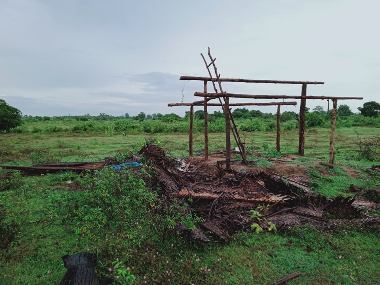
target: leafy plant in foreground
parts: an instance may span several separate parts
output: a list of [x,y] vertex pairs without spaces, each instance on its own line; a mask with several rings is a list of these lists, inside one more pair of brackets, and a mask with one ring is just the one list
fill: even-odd
[[75,232],[82,238],[89,241],[93,249],[103,254],[116,255],[121,252],[127,256],[135,247],[140,246],[155,235],[153,215],[153,211],[156,198],[155,194],[147,189],[143,180],[131,172],[125,170],[121,172],[116,172],[109,168],[97,172],[94,176],[90,175],[85,176],[82,183],[85,190],[75,203],[71,205],[72,215],[75,225]]

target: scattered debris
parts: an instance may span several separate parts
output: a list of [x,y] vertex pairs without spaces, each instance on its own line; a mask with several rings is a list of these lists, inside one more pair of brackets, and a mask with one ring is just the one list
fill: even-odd
[[375,165],[370,168],[370,169],[374,171],[380,172],[380,165]]
[[96,255],[91,253],[78,253],[70,256],[68,255],[62,257],[64,264],[65,268],[67,268],[67,271],[64,276],[59,285],[94,285],[111,284],[113,280],[105,279],[99,280],[96,275],[95,268],[96,268],[97,260]]
[[[155,173],[156,182],[163,191],[164,199],[179,199],[189,210],[203,221],[196,230],[189,231],[198,240],[207,241],[211,236],[226,242],[237,231],[250,229],[252,224],[256,224],[264,230],[270,230],[274,228],[280,230],[306,224],[321,229],[333,229],[350,225],[354,226],[372,228],[378,227],[380,218],[369,217],[357,204],[355,199],[339,197],[332,199],[313,193],[307,186],[270,171],[246,171],[250,168],[227,171],[217,166],[217,160],[214,166],[193,158],[179,161],[166,156],[164,151],[156,145],[148,144],[139,152],[147,158],[147,162]],[[204,231],[203,235],[200,231]]]

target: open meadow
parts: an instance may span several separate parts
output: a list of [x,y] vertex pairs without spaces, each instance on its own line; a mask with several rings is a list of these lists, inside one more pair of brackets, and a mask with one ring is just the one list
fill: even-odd
[[[57,284],[65,272],[60,256],[83,251],[96,253],[99,261],[98,275],[112,277],[121,284],[266,284],[294,271],[300,271],[302,275],[288,284],[379,284],[380,244],[378,231],[347,227],[343,230],[321,230],[302,226],[285,231],[265,232],[246,231],[237,234],[227,243],[214,242],[200,244],[186,240],[171,231],[173,223],[180,221],[197,225],[197,217],[185,221],[172,209],[164,213],[158,213],[154,210],[158,202],[157,197],[138,175],[131,173],[123,186],[126,191],[113,196],[119,184],[112,170],[104,169],[93,175],[81,175],[70,173],[49,174],[41,176],[22,176],[17,173],[1,185],[0,198],[0,229],[2,237],[0,252],[0,284]],[[146,141],[153,141],[174,157],[187,157],[188,135],[184,133],[118,133],[105,130],[99,131],[14,132],[0,135],[0,163],[10,165],[27,165],[60,162],[98,161],[108,157],[119,157],[137,153]],[[330,169],[319,162],[328,161],[328,144],[329,128],[311,128],[307,130],[305,156],[291,160],[292,165],[304,169],[313,191],[329,197],[341,195],[348,197],[356,195],[348,190],[352,184],[364,190],[380,188],[380,171],[371,170],[372,166],[380,164],[378,148],[367,150],[361,148],[360,142],[380,137],[380,130],[378,126],[338,128],[336,144],[336,168]],[[282,132],[282,154],[275,152],[275,131],[241,132],[251,159],[262,169],[272,168],[273,160],[297,153],[298,129],[290,129]],[[210,136],[210,152],[224,149],[224,133],[214,131]],[[201,132],[195,132],[195,155],[202,155],[203,137]],[[38,121],[40,129],[51,127],[49,122]],[[38,128],[32,124],[24,123],[23,128]],[[366,150],[373,156],[368,159],[363,156]],[[91,192],[87,186],[91,184],[97,185]],[[372,215],[378,215],[375,209]]]

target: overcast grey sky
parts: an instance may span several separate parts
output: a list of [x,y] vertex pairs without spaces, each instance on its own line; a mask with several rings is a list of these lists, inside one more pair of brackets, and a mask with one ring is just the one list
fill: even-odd
[[[207,76],[200,55],[209,45],[217,59],[217,65],[222,76],[261,79],[302,80],[325,80],[325,85],[312,87],[308,90],[311,95],[363,96],[366,101],[379,100],[380,88],[380,0],[295,0],[179,1],[57,0],[0,0],[0,97],[19,108],[24,114],[43,115],[92,114],[105,113],[109,114],[171,112],[184,113],[184,108],[171,109],[167,107],[167,102],[190,101],[194,100],[193,92],[202,89],[201,83],[193,82],[186,83],[178,80],[180,74]],[[225,85],[225,89],[231,92],[284,94],[300,95],[300,86],[240,85]],[[319,105],[326,107],[328,103],[321,101],[308,102],[308,107]],[[355,110],[364,102],[352,101],[347,103]],[[273,111],[267,107],[261,111]]]

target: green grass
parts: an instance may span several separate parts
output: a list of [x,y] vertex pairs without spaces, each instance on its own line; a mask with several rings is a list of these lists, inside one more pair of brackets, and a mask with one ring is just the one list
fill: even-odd
[[[380,262],[380,245],[378,233],[354,229],[336,232],[320,232],[306,227],[287,232],[277,233],[243,233],[238,235],[228,244],[212,244],[201,246],[184,241],[178,236],[169,236],[162,240],[146,242],[142,247],[134,246],[132,252],[127,257],[121,252],[114,252],[125,261],[137,279],[136,284],[164,284],[265,284],[293,271],[300,271],[303,275],[288,284],[376,284],[380,278],[379,266]],[[0,193],[0,203],[7,213],[0,226],[12,225],[17,236],[7,249],[0,249],[0,284],[57,284],[65,271],[60,256],[80,251],[97,250],[86,239],[77,234],[70,220],[62,219],[62,209],[79,198],[83,193],[65,189],[67,181],[81,181],[80,177],[74,174],[56,174],[37,177],[24,177],[10,189]],[[74,134],[70,133],[13,133],[0,135],[0,163],[27,165],[37,162],[54,161],[95,161],[118,153],[133,152],[139,149],[146,139],[154,139],[173,156],[182,157],[187,155],[187,134],[138,134],[116,135],[93,133]],[[328,160],[328,129],[311,129],[307,131],[305,157],[297,158],[293,163],[307,168],[312,180],[313,190],[328,196],[351,195],[347,190],[351,183],[368,189],[380,185],[380,178],[377,174],[366,171],[369,167],[380,163],[360,158],[356,141],[360,138],[380,136],[380,128],[354,127],[337,129],[337,168],[326,174],[320,172],[320,161]],[[270,156],[275,144],[275,134],[271,132],[246,132],[242,134],[248,148]],[[282,133],[282,154],[296,154],[298,141],[296,130],[289,130]],[[210,151],[221,150],[224,145],[224,135],[220,133],[210,133]],[[202,152],[202,133],[195,133],[195,152]],[[105,270],[112,261],[100,254],[100,271]],[[259,158],[262,167],[271,166],[264,155]],[[353,178],[345,168],[354,169],[358,174]]]

